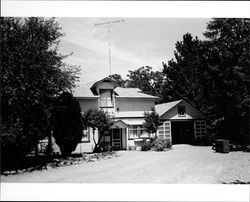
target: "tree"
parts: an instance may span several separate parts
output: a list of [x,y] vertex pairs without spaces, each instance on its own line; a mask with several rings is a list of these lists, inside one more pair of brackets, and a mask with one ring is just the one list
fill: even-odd
[[113,75],[109,75],[109,79],[110,77],[117,85],[117,86],[121,87],[125,87],[126,83],[126,81],[122,79],[121,75],[117,74],[111,74]]
[[93,139],[95,146],[93,152],[100,152],[100,145],[101,141],[104,136],[106,131],[110,129],[110,128],[113,124],[113,120],[107,113],[100,109],[92,108],[94,109],[90,109],[85,112],[84,111],[83,118],[85,127],[89,127],[92,128],[93,132],[93,134],[95,134],[95,131],[98,130],[98,138],[97,142],[94,135],[93,135]]
[[155,134],[157,132],[158,128],[158,127],[160,124],[159,115],[156,113],[154,107],[151,112],[146,112],[144,113],[145,119],[145,123],[143,123],[143,128],[145,128],[145,131],[150,134]]
[[246,142],[245,137],[249,136],[249,122],[250,100],[249,92],[250,84],[250,74],[249,70],[250,64],[250,20],[248,19],[220,18],[222,19],[214,19],[209,22],[207,26],[207,31],[203,34],[207,39],[206,43],[209,48],[208,57],[207,82],[209,97],[207,97],[210,107],[210,114],[212,114],[215,120],[219,120],[221,132],[220,134],[225,137],[237,141]]
[[53,108],[51,117],[51,121],[53,129],[53,135],[55,139],[56,142],[60,148],[61,152],[63,156],[68,156],[73,151],[74,151],[77,145],[81,140],[83,135],[83,121],[81,113],[81,110],[79,102],[75,99],[71,93],[65,92],[64,92],[56,99]]
[[152,67],[148,66],[144,66],[134,71],[129,70],[128,78],[126,86],[129,87],[134,88],[138,88],[142,90],[145,93],[153,95],[158,96],[161,98],[162,86],[164,80],[164,76],[162,72],[160,71],[155,71],[157,72],[152,71]]
[[164,84],[164,89],[163,93],[164,101],[170,101],[178,99],[185,99],[189,101],[193,105],[198,108],[203,109],[205,106],[203,97],[204,95],[204,89],[201,82],[206,81],[204,71],[206,67],[205,56],[205,52],[203,44],[197,37],[193,38],[191,34],[188,33],[183,36],[183,41],[178,41],[176,44],[176,49],[174,53],[175,58],[171,60],[167,63],[163,63],[163,72],[166,76],[166,80]]
[[12,144],[14,147],[20,149],[18,153],[22,153],[28,151],[42,139],[50,133],[50,129],[49,120],[53,97],[64,91],[69,91],[74,85],[74,83],[78,78],[79,67],[68,65],[62,61],[66,56],[58,53],[60,39],[63,35],[61,32],[61,28],[55,19],[31,18],[0,18],[1,24],[1,38],[0,42],[1,48],[1,62],[0,66],[1,72],[1,107],[2,111],[1,116],[1,141],[6,146]]

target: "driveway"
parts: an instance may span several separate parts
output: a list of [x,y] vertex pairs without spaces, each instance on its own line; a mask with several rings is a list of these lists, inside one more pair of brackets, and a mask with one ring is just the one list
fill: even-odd
[[237,180],[244,182],[250,182],[250,153],[240,152],[231,152],[226,154],[216,153],[210,147],[206,147],[185,145],[174,145],[172,150],[165,152],[151,152],[129,151],[119,151],[119,157],[114,157],[111,159],[97,161],[88,163],[84,162],[80,164],[57,168],[48,170],[36,171],[30,173],[26,173],[18,175],[5,176],[1,176],[1,182],[12,182],[16,183],[21,182],[32,183],[30,182],[41,183],[45,182],[58,183],[143,183],[200,183],[231,183]]

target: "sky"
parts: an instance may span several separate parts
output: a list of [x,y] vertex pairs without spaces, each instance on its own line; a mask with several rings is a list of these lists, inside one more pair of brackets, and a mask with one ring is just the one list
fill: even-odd
[[[59,52],[63,54],[67,54],[74,53],[64,61],[72,65],[77,65],[81,67],[80,84],[101,79],[109,75],[109,53],[108,44],[110,41],[111,47],[111,74],[119,74],[125,79],[129,70],[135,70],[143,66],[151,66],[154,71],[162,69],[162,62],[167,62],[174,57],[175,45],[177,41],[181,41],[184,34],[190,33],[194,36],[198,36],[199,39],[203,39],[203,33],[206,29],[206,26],[210,19],[204,18],[79,18],[76,17],[72,18],[56,18],[62,28],[62,32],[66,35],[61,40]],[[106,25],[95,26],[96,23],[108,22],[116,20],[125,20],[122,22],[113,24],[110,29],[110,34]]]

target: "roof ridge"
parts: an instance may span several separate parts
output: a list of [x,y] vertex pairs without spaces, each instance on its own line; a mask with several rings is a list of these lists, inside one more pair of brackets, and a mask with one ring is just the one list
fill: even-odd
[[183,101],[182,99],[180,100],[179,100],[168,102],[155,105],[156,106],[170,104],[171,103]]

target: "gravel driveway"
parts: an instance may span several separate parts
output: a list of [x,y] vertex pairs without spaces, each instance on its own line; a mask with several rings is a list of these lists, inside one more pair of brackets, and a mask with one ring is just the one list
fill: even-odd
[[129,151],[119,151],[119,157],[114,157],[111,159],[103,160],[64,167],[57,168],[48,170],[36,171],[19,175],[1,176],[1,182],[25,182],[29,183],[31,182],[40,183],[45,182],[62,183],[190,183],[231,183],[238,180],[242,182],[250,182],[250,153],[240,152],[231,152],[227,154],[215,153],[210,147],[206,147],[185,145],[174,145],[172,150],[165,152],[151,152]]

